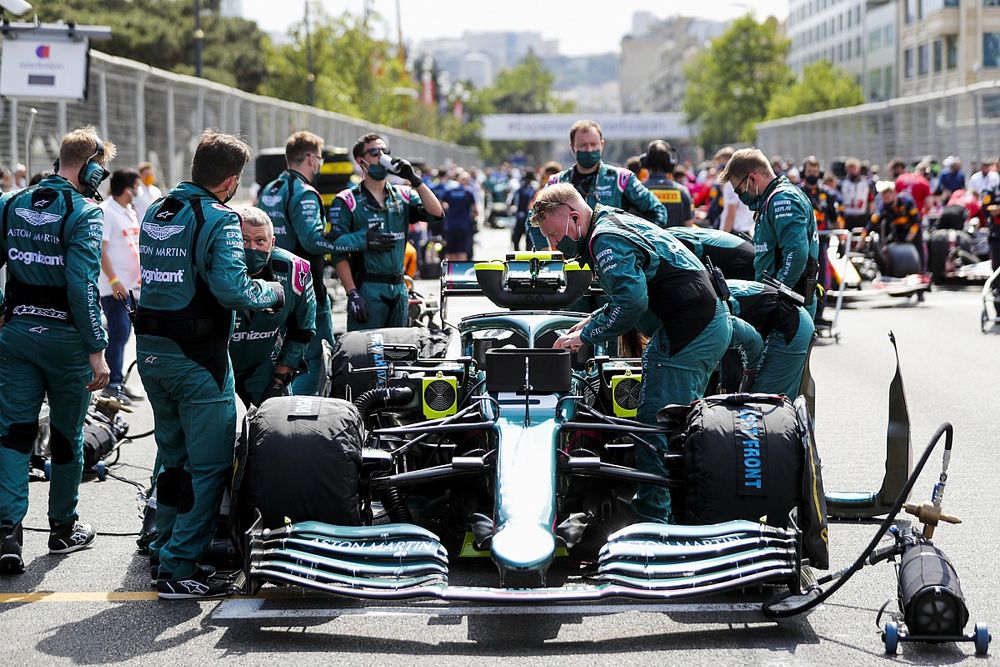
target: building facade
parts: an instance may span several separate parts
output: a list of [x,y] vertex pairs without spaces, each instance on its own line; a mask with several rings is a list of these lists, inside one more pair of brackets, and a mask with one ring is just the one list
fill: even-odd
[[679,111],[682,106],[686,85],[684,67],[691,57],[706,47],[709,41],[723,32],[728,24],[720,21],[680,16],[659,20],[647,12],[637,12],[633,19],[633,32],[622,39],[619,60],[619,76],[622,110],[626,112],[660,112]]
[[786,23],[786,35],[791,42],[788,64],[797,75],[801,75],[808,64],[825,59],[854,77],[861,86],[868,101],[886,100],[897,94],[897,31],[898,12],[894,0],[790,0],[788,17]]

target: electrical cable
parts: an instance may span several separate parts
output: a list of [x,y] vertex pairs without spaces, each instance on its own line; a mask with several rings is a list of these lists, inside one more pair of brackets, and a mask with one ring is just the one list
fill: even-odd
[[889,513],[866,548],[851,566],[831,587],[801,605],[784,609],[775,609],[773,606],[792,596],[791,592],[765,602],[762,606],[762,611],[768,618],[787,618],[800,614],[817,606],[830,597],[858,571],[863,567],[868,556],[874,552],[885,534],[889,529],[898,515],[931,454],[943,435],[945,436],[945,449],[948,453],[952,448],[953,426],[946,421],[936,431],[897,497]]

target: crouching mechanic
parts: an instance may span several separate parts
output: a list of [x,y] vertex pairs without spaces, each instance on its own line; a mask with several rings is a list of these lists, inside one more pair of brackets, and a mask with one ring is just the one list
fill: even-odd
[[331,302],[323,280],[325,264],[323,256],[334,252],[334,244],[325,236],[322,204],[320,194],[311,184],[322,167],[324,140],[311,132],[301,131],[291,135],[286,142],[285,152],[287,169],[261,190],[257,205],[269,216],[273,223],[276,246],[307,260],[311,265],[316,315],[315,332],[306,355],[307,370],[294,380],[294,394],[317,395],[324,380],[323,340],[332,347],[334,343]]
[[697,256],[702,261],[706,256],[715,268],[721,270],[726,278],[749,280],[754,278],[754,259],[755,255],[753,245],[741,236],[727,232],[710,228],[676,226],[667,228],[669,232]]
[[[599,205],[592,210],[570,184],[559,184],[543,189],[533,207],[532,223],[540,228],[553,247],[569,258],[579,257],[596,268],[597,277],[609,301],[558,339],[553,347],[575,349],[584,342],[593,344],[612,340],[636,327],[652,336],[643,354],[643,376],[637,420],[655,426],[657,410],[669,404],[686,404],[704,395],[711,373],[729,345],[732,330],[728,310],[717,296],[708,273],[696,257],[664,229],[623,211]],[[632,504],[635,512],[649,520],[670,521],[669,493],[662,487],[640,485]],[[664,459],[643,446],[636,447],[636,464],[643,471],[665,475]],[[650,437],[662,453],[666,453],[666,438]]]
[[45,395],[49,402],[51,465],[48,512],[50,528],[48,547],[50,553],[66,554],[88,547],[96,537],[91,525],[77,523],[78,490],[83,468],[83,426],[92,393],[107,386],[110,372],[103,355],[108,339],[102,326],[98,286],[104,213],[93,201],[98,184],[110,174],[103,166],[115,156],[115,146],[103,143],[92,129],[80,129],[63,137],[55,174],[4,200],[0,222],[0,267],[6,262],[8,274],[4,297],[0,297],[0,313],[5,305],[6,324],[0,331],[0,529],[0,575],[23,572],[21,523],[28,509],[29,461],[37,437],[39,414]]
[[[409,303],[404,277],[404,254],[409,225],[422,220],[435,221],[443,219],[443,209],[438,199],[406,159],[389,158],[390,150],[383,138],[376,134],[368,134],[358,139],[351,152],[364,176],[360,183],[338,193],[330,207],[329,215],[336,251],[334,255],[335,268],[348,296],[347,331],[406,326]],[[408,181],[411,185],[392,185],[385,180],[390,172],[383,160],[391,165],[392,173]]]
[[754,265],[756,281],[762,282],[765,276],[774,278],[802,296],[810,316],[815,317],[818,273],[819,240],[813,207],[807,196],[784,176],[776,176],[766,156],[758,149],[748,148],[735,151],[719,177],[719,181],[732,183],[737,196],[755,215],[754,242],[755,254]]
[[308,347],[315,334],[316,322],[316,298],[313,290],[309,262],[275,246],[272,223],[268,215],[258,208],[248,207],[240,210],[242,235],[249,277],[281,283],[285,297],[283,308],[270,311],[237,310],[235,329],[229,344],[237,394],[246,406],[259,405],[268,398],[293,394],[292,378],[305,367]]
[[140,235],[141,294],[135,322],[138,368],[153,411],[159,466],[156,484],[158,495],[157,538],[150,546],[150,558],[158,573],[157,592],[162,599],[214,597],[225,594],[225,585],[210,579],[196,564],[214,537],[217,512],[233,463],[236,416],[234,384],[228,349],[236,309],[280,309],[284,300],[281,284],[248,277],[239,216],[225,204],[233,197],[251,153],[249,146],[232,135],[207,132],[200,138],[192,160],[191,181],[180,183],[147,209]]
[[734,326],[732,346],[743,351],[747,383],[742,390],[774,394],[783,394],[793,399],[798,395],[803,372],[815,329],[812,318],[805,309],[794,302],[793,297],[781,294],[776,288],[754,281],[726,280],[731,295],[729,300],[733,315],[750,327]]

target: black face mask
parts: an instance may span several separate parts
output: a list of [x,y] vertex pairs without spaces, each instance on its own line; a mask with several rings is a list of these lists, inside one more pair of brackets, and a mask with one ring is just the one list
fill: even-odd
[[805,181],[808,185],[812,186],[816,185],[819,181],[819,177],[816,175],[805,176]]

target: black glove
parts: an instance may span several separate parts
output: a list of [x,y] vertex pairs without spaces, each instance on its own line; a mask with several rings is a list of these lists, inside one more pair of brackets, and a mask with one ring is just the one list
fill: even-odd
[[392,167],[389,171],[403,179],[408,180],[412,187],[416,188],[420,186],[422,182],[420,177],[410,162],[405,159],[399,158],[394,158]]
[[281,310],[285,301],[285,297],[283,287],[281,283],[276,281],[268,281],[267,283],[274,291],[277,297],[274,305],[267,309],[265,309],[271,312],[276,312]]
[[390,250],[394,248],[396,244],[396,240],[393,234],[381,231],[378,227],[373,227],[368,229],[366,236],[366,244],[367,249],[382,250]]
[[357,289],[353,289],[347,294],[348,300],[348,312],[352,319],[360,323],[366,323],[368,319],[368,312],[366,302]]
[[273,397],[290,396],[289,384],[291,380],[291,375],[282,376],[275,374],[272,378],[271,382],[265,391],[262,396],[261,403]]

